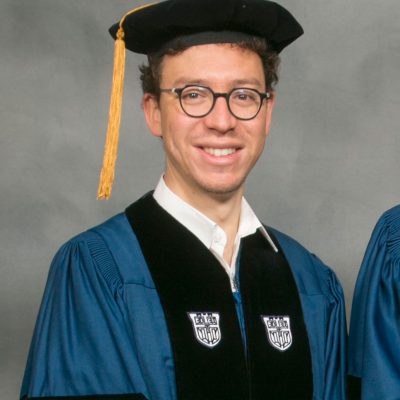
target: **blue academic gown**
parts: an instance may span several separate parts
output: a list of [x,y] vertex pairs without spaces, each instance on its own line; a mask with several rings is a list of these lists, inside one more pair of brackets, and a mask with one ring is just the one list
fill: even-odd
[[371,236],[359,273],[355,288],[351,317],[349,340],[349,373],[354,389],[354,398],[360,398],[364,400],[400,400],[400,204],[384,213],[378,221]]
[[[124,212],[102,224],[75,237],[63,245],[53,260],[32,341],[21,391],[21,397],[71,396],[101,394],[141,393],[149,400],[172,400],[177,398],[174,363],[166,321],[157,291],[137,239]],[[343,293],[334,273],[294,240],[277,231],[270,229],[285,254],[295,279],[300,296],[309,343],[312,363],[313,400],[345,400],[345,363],[346,329]]]

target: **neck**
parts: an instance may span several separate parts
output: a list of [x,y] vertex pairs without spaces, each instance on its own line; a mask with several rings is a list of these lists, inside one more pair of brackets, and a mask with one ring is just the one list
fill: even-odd
[[195,202],[190,204],[220,226],[224,230],[228,237],[228,242],[233,241],[236,235],[239,225],[241,209],[242,193],[238,193],[233,196],[226,197],[226,195],[222,196],[213,194],[208,196],[203,200],[196,198]]
[[207,192],[203,190],[182,190],[179,185],[175,185],[169,181],[167,176],[164,176],[165,182],[169,188],[171,190],[182,199],[221,227],[227,235],[227,242],[224,253],[224,259],[230,265],[233,251],[234,242],[239,226],[243,189],[242,187],[233,192],[227,193],[223,193]]

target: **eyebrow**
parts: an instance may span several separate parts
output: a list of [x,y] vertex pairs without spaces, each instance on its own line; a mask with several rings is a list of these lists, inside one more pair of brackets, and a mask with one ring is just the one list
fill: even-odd
[[[206,80],[202,79],[196,79],[190,78],[182,77],[180,78],[174,82],[174,87],[188,85],[193,85],[210,86],[210,82]],[[239,79],[229,82],[232,88],[237,87],[250,85],[252,86],[256,86],[260,87],[264,86],[262,82],[256,78],[248,78],[244,79]]]
[[234,85],[251,85],[262,86],[263,84],[258,79],[254,78],[249,78],[251,79],[240,79],[233,81]]

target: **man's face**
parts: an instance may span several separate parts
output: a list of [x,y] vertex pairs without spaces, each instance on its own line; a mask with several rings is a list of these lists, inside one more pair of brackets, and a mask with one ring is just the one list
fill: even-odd
[[[261,154],[263,150],[271,119],[273,100],[263,102],[260,112],[254,119],[245,121],[236,118],[229,112],[225,98],[218,98],[212,111],[207,116],[200,118],[192,118],[182,111],[177,94],[163,92],[158,103],[151,95],[145,94],[143,102],[146,120],[153,135],[162,137],[166,154],[166,164],[165,179],[168,186],[176,193],[187,201],[204,194],[230,196],[234,194],[242,194],[244,181]],[[194,46],[177,55],[165,56],[162,65],[161,88],[180,88],[189,84],[197,84],[210,87],[214,92],[228,92],[237,87],[253,88],[265,93],[265,79],[261,59],[256,53],[228,44],[211,44],[207,45]]]

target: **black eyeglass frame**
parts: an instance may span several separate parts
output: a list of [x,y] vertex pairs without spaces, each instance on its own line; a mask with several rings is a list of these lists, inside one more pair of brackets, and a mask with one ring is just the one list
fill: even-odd
[[[210,87],[201,85],[185,85],[184,87],[178,88],[161,88],[159,89],[161,93],[173,93],[177,95],[179,99],[180,105],[184,113],[190,117],[195,118],[202,118],[206,116],[211,113],[214,108],[216,101],[219,97],[225,98],[229,112],[233,115],[236,119],[246,121],[256,118],[262,106],[264,100],[268,100],[272,98],[272,92],[260,92],[256,89],[252,88],[242,87],[233,88],[231,91],[223,93],[224,92],[214,92]],[[191,87],[197,88],[207,89],[211,93],[213,97],[213,101],[209,111],[203,114],[198,116],[189,114],[185,109],[182,103],[182,94],[184,90]],[[241,89],[248,90],[258,94],[260,98],[260,102],[259,107],[255,115],[250,118],[245,118],[239,117],[233,113],[230,106],[229,101],[231,95],[236,91]]]

